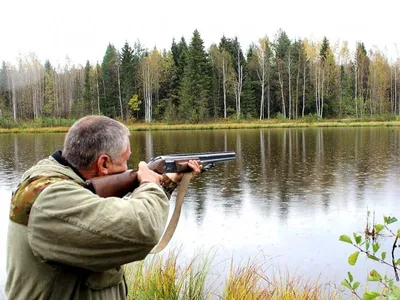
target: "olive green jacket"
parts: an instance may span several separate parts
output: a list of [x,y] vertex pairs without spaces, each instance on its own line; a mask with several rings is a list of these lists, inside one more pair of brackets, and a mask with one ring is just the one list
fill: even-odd
[[61,165],[51,157],[41,161],[23,175],[23,181],[32,176],[49,176],[66,175],[72,179],[53,183],[44,189],[33,204],[29,217],[28,227],[10,220],[8,229],[6,294],[9,300],[20,299],[109,299],[125,299],[127,292],[122,266],[127,263],[144,259],[159,240],[166,224],[169,207],[169,201],[162,188],[153,183],[146,183],[137,188],[133,193],[123,198],[102,198],[81,186],[82,179],[68,167]]

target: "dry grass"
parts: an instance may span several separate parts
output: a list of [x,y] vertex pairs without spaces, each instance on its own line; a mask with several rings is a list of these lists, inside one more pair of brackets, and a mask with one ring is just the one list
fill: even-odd
[[313,281],[305,280],[303,277],[290,275],[288,272],[284,275],[280,274],[274,274],[271,276],[267,276],[265,271],[263,271],[260,264],[256,263],[249,263],[242,267],[234,268],[232,261],[229,277],[226,283],[222,299],[227,300],[243,299],[244,300],[276,300],[280,299],[285,300],[306,300],[329,299],[341,299],[341,294],[336,287],[332,288],[329,284],[321,284],[317,281]]
[[[223,121],[212,123],[190,124],[177,124],[155,123],[150,124],[138,123],[128,124],[128,128],[132,131],[146,131],[150,130],[154,131],[161,130],[201,130],[224,129],[240,129],[263,128],[290,128],[313,127],[365,127],[388,126],[400,126],[400,121],[359,121],[351,119],[319,121],[311,122],[300,120],[296,121],[292,120],[285,121],[274,119],[270,120],[256,121]],[[67,125],[62,127],[38,127],[4,128],[0,128],[0,133],[36,133],[41,132],[45,133],[50,132],[67,132],[69,128]]]
[[219,288],[210,284],[208,278],[212,269],[210,256],[197,256],[185,266],[177,265],[177,253],[171,253],[165,258],[157,255],[143,261],[126,266],[126,273],[129,291],[128,299],[172,299],[188,299],[193,300],[197,299],[250,300],[273,300],[277,299],[292,300],[342,299],[341,293],[336,287],[332,287],[328,284],[321,284],[317,281],[308,281],[300,276],[291,276],[288,272],[284,275],[279,274],[268,277],[259,262],[249,263],[235,267],[232,260],[228,277]]
[[40,128],[42,127],[38,127],[36,128],[12,128],[8,129],[4,128],[0,128],[0,134],[3,133],[48,133],[63,132],[67,132],[69,129],[69,127],[46,127]]
[[211,299],[212,291],[206,287],[206,280],[210,267],[211,260],[207,257],[198,256],[187,264],[185,267],[178,266],[177,261],[178,252],[170,252],[168,256],[164,259],[161,255],[156,255],[147,260],[136,263],[129,264],[125,268],[129,291],[128,299],[166,299],[170,300],[179,299]]

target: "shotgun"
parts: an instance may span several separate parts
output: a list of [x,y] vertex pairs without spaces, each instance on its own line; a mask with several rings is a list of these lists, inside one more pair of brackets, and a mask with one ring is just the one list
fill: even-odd
[[[235,152],[226,152],[211,152],[182,154],[174,154],[158,156],[151,159],[148,163],[148,168],[159,174],[172,173],[183,173],[192,171],[188,166],[188,160],[198,160],[203,166],[203,172],[213,167],[215,163],[234,160],[236,156]],[[111,175],[92,178],[85,182],[84,186],[101,197],[122,197],[131,192],[139,186],[139,182],[137,178],[137,173],[133,170],[128,170],[125,172]]]

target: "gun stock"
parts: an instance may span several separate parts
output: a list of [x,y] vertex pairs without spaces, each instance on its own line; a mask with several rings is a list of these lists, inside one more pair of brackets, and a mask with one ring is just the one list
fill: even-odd
[[101,197],[105,198],[110,197],[119,197],[121,198],[138,187],[139,183],[137,176],[137,172],[131,170],[122,173],[106,176],[96,177],[86,181],[84,186]]

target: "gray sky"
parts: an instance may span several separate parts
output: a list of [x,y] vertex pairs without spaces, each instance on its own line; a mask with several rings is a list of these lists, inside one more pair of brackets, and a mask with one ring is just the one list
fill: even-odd
[[59,63],[64,64],[67,54],[73,63],[85,63],[88,58],[91,62],[102,61],[108,43],[112,43],[119,50],[127,40],[132,47],[137,38],[147,48],[170,48],[173,36],[178,41],[182,35],[189,42],[193,32],[197,27],[207,48],[213,43],[218,43],[223,34],[228,37],[238,36],[242,46],[246,50],[249,44],[266,35],[272,39],[280,27],[285,30],[291,39],[297,37],[320,41],[325,35],[331,43],[347,40],[352,49],[357,41],[364,42],[368,50],[375,46],[392,57],[398,57],[394,45],[398,43],[400,55],[400,35],[398,31],[400,20],[397,16],[400,6],[400,0],[375,1],[365,0],[338,0],[334,1],[312,0],[249,0],[243,1],[229,0],[204,0],[200,1],[180,0],[127,1],[119,0],[104,1],[84,0],[55,1],[47,0],[3,0],[1,5],[0,30],[1,34],[0,61],[13,61],[21,54],[36,53],[42,63],[48,58],[54,66]]

